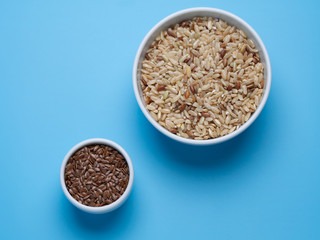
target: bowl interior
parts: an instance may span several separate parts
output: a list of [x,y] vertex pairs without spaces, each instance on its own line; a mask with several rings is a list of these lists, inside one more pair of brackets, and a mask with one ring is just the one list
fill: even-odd
[[[146,108],[142,111],[153,125],[168,136],[176,140],[191,144],[208,144],[220,142],[227,140],[227,136],[232,135],[236,135],[248,127],[260,113],[265,103],[269,93],[271,82],[271,71],[269,58],[264,45],[257,33],[244,21],[240,18],[228,12],[219,9],[209,8],[192,8],[177,12],[167,17],[154,26],[146,36],[141,44],[136,57],[134,73],[136,80],[134,83],[139,94],[140,102],[140,107]],[[232,133],[222,137],[206,140],[200,140],[186,139],[171,133],[163,128],[154,120],[149,113],[144,102],[142,89],[140,84],[142,63],[145,58],[145,55],[151,44],[160,33],[160,32],[177,23],[194,18],[195,17],[214,17],[219,18],[236,27],[244,31],[251,40],[255,43],[256,47],[259,51],[261,61],[265,67],[264,76],[265,81],[264,92],[258,108],[246,123]]]

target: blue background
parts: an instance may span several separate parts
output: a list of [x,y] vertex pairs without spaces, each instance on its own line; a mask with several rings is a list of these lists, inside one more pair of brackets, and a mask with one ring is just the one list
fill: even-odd
[[[319,90],[320,86],[319,75],[320,37],[319,4],[313,1],[170,1],[9,1],[0,2],[0,94],[1,172],[0,176],[1,196],[0,239],[247,239],[320,239],[320,197]],[[260,116],[250,128],[233,140],[219,145],[207,147],[193,147],[172,141],[154,129],[141,112],[134,97],[131,74],[134,57],[140,43],[145,35],[159,20],[176,11],[195,6],[217,7],[234,13],[249,23],[260,35],[270,55],[273,73],[271,92],[267,103]],[[132,158],[136,173],[133,191],[125,205],[113,213],[97,216],[83,213],[72,206],[63,194],[59,181],[59,169],[64,156],[71,147],[81,141],[93,137],[101,137],[114,140],[124,147]]]

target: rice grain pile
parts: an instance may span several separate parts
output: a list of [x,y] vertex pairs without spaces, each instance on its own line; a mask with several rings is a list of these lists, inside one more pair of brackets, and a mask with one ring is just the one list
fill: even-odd
[[258,107],[263,93],[264,81],[264,67],[260,60],[259,53],[254,44],[242,30],[228,24],[220,19],[208,17],[196,17],[191,20],[187,20],[175,25],[160,33],[147,51],[142,64],[141,75],[141,85],[146,106],[152,116],[158,123],[169,131],[181,137],[202,140],[220,137],[233,132],[248,120]]

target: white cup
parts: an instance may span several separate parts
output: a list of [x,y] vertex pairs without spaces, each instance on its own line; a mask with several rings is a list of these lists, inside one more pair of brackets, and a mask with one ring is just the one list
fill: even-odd
[[[134,177],[134,171],[131,159],[126,152],[121,146],[114,142],[106,139],[98,138],[92,138],[94,139],[89,139],[81,142],[74,146],[65,156],[61,166],[60,175],[60,181],[63,191],[67,198],[73,205],[82,210],[89,213],[93,213],[97,214],[109,212],[114,210],[121,206],[125,202],[129,195],[131,191],[133,183]],[[68,161],[73,154],[80,149],[86,146],[93,145],[98,145],[96,144],[106,145],[111,147],[115,149],[124,156],[129,168],[129,181],[125,191],[120,198],[108,205],[103,206],[99,207],[93,207],[85,205],[79,202],[73,198],[67,189],[65,182],[65,168]]]
[[[270,91],[271,83],[271,67],[269,57],[266,49],[261,39],[252,27],[238,16],[220,9],[210,8],[204,8],[192,8],[180,11],[172,14],[162,20],[153,27],[145,37],[140,45],[135,58],[133,68],[133,86],[135,95],[140,108],[151,124],[163,134],[171,138],[180,142],[195,145],[209,145],[223,142],[235,137],[249,127],[255,120],[261,112],[267,100]],[[236,27],[244,31],[247,35],[255,44],[260,54],[260,59],[264,66],[264,92],[260,103],[256,110],[247,122],[246,122],[236,130],[233,132],[224,136],[207,140],[197,140],[184,138],[170,132],[164,128],[156,121],[152,118],[144,103],[142,90],[140,85],[141,73],[140,73],[142,61],[144,60],[146,51],[147,51],[154,40],[160,33],[162,30],[166,30],[170,26],[187,19],[191,19],[198,16],[207,17],[214,17],[219,18]]]

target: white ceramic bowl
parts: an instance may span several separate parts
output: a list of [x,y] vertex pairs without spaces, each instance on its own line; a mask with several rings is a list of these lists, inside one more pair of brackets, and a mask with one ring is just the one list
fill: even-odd
[[[86,212],[90,213],[94,213],[98,214],[112,211],[116,209],[122,205],[128,197],[131,191],[133,183],[134,177],[134,171],[131,159],[123,148],[116,143],[112,142],[112,141],[100,138],[92,138],[94,139],[89,139],[79,143],[72,148],[65,156],[61,166],[60,175],[60,180],[63,191],[66,196],[71,203],[78,208]],[[119,151],[124,157],[128,164],[129,170],[129,181],[126,189],[122,196],[114,202],[108,205],[97,207],[86,206],[86,205],[80,203],[71,196],[67,189],[64,178],[65,170],[66,165],[70,157],[78,150],[85,146],[93,145],[100,144],[109,146]]]
[[[167,136],[180,142],[195,145],[209,145],[223,142],[236,136],[249,127],[255,120],[263,109],[268,97],[271,85],[271,67],[269,57],[266,49],[261,39],[251,26],[243,20],[235,15],[219,9],[211,8],[191,8],[177,12],[165,18],[155,25],[144,38],[138,50],[134,61],[133,70],[133,85],[136,98],[141,110],[154,127]],[[243,30],[251,40],[255,43],[256,47],[259,51],[261,60],[264,65],[264,77],[265,81],[264,92],[260,104],[254,113],[246,123],[241,126],[241,127],[230,134],[218,138],[206,140],[196,140],[184,138],[176,135],[163,128],[159,123],[152,118],[149,112],[146,108],[143,98],[142,90],[139,82],[141,77],[140,73],[142,61],[144,60],[146,52],[156,37],[157,37],[161,30],[165,30],[170,26],[187,19],[191,19],[197,16],[217,17],[238,28]]]

